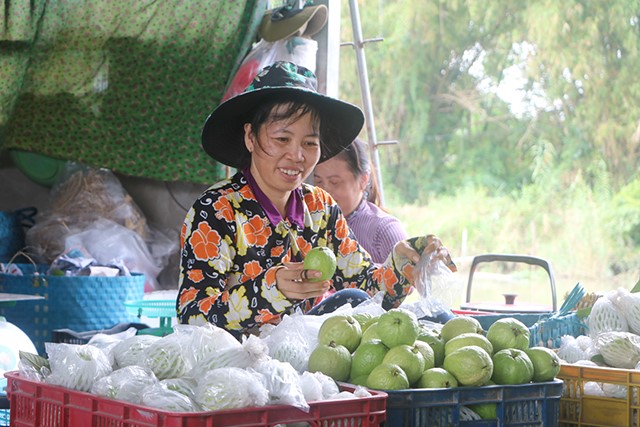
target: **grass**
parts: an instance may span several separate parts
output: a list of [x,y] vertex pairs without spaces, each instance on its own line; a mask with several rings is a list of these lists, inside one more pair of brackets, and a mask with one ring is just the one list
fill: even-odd
[[[490,253],[502,253],[530,255],[545,259],[551,263],[556,287],[557,307],[561,305],[566,295],[579,281],[588,292],[602,292],[620,287],[631,289],[638,279],[640,264],[634,257],[637,251],[620,245],[620,238],[611,224],[612,211],[608,210],[609,204],[591,194],[551,202],[543,200],[533,204],[534,198],[490,197],[479,191],[468,190],[456,195],[435,199],[426,206],[403,204],[388,205],[387,209],[402,221],[410,236],[436,234],[449,249],[460,270],[450,278],[450,289],[445,297],[451,300],[452,307],[457,308],[465,299],[470,264],[475,255]],[[517,293],[516,303],[551,304],[551,288],[549,278],[542,267],[488,262],[479,266],[472,283],[472,301],[504,302],[503,293]],[[621,257],[625,259],[626,270],[614,273],[613,267]]]

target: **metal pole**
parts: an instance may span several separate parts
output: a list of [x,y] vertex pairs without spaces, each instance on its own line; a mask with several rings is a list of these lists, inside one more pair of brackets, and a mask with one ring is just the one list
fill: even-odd
[[356,55],[358,73],[360,85],[368,137],[369,139],[369,147],[373,164],[376,172],[376,176],[379,187],[380,203],[384,206],[384,194],[381,173],[379,165],[379,159],[373,111],[371,100],[366,61],[364,50],[364,43],[357,0],[349,0],[351,20],[354,40],[354,47]]

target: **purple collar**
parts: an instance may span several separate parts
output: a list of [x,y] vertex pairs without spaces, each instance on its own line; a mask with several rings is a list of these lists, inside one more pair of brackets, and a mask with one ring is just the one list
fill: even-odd
[[[255,195],[256,199],[265,212],[269,220],[274,227],[281,222],[283,218],[273,203],[260,188],[251,173],[249,167],[242,171],[252,192]],[[285,218],[300,228],[304,228],[304,207],[302,193],[302,189],[299,187],[292,192],[286,207]]]

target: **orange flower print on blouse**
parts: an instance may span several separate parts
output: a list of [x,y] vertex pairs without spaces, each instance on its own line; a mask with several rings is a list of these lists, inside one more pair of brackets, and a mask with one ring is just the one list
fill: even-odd
[[261,324],[268,323],[273,323],[279,320],[281,316],[279,314],[275,314],[270,311],[266,309],[260,309],[254,319],[257,323]]
[[215,214],[218,219],[223,219],[228,222],[233,222],[235,217],[233,209],[227,199],[223,197],[221,197],[213,203],[213,207],[215,210]]
[[[177,309],[180,323],[198,324],[204,321],[212,322],[238,336],[249,333],[262,324],[280,321],[283,315],[292,314],[298,310],[308,311],[318,299],[310,298],[294,304],[285,299],[277,287],[276,272],[284,268],[284,263],[300,259],[299,255],[308,253],[311,246],[328,245],[335,249],[338,260],[338,267],[332,281],[334,291],[356,286],[372,295],[381,290],[386,291],[382,305],[386,309],[399,305],[410,282],[400,270],[406,273],[406,263],[389,260],[382,266],[373,263],[367,253],[357,243],[351,234],[346,221],[334,199],[325,191],[307,184],[301,184],[305,225],[293,227],[287,234],[277,230],[277,225],[271,224],[263,208],[252,193],[244,174],[240,171],[230,178],[208,188],[187,213],[181,233],[185,244],[181,246],[180,285]],[[223,290],[233,283],[234,292]],[[234,289],[242,288],[242,295]]]
[[250,246],[254,246],[263,247],[268,243],[268,239],[271,235],[271,228],[265,226],[265,222],[263,218],[257,215],[256,215],[243,225],[243,230],[247,238],[247,242]]
[[343,288],[352,288],[354,289],[358,288],[358,283],[356,282],[352,282],[346,281],[344,282],[343,283]]
[[184,222],[181,227],[179,240],[180,244],[180,248],[184,247],[184,243],[186,238],[187,226]]
[[315,212],[319,211],[324,210],[324,205],[321,199],[317,197],[316,197],[314,193],[311,192],[304,195],[304,201],[308,208],[309,212]]
[[402,273],[404,277],[409,278],[413,278],[414,274],[414,265],[409,263],[406,263],[402,268]]
[[373,278],[384,286],[385,291],[391,296],[396,296],[396,292],[394,286],[398,281],[393,269],[387,266],[376,269],[373,275]]
[[216,301],[220,297],[221,293],[220,290],[209,287],[205,289],[208,297],[202,299],[198,301],[198,306],[200,310],[203,314],[207,315]]
[[348,237],[349,233],[349,229],[345,218],[344,217],[340,217],[336,222],[335,233],[336,237],[340,239],[344,239]]
[[195,283],[198,283],[205,279],[202,270],[200,269],[195,269],[187,272],[187,275],[190,280]]
[[296,241],[296,243],[299,249],[303,255],[306,255],[312,248],[311,244],[302,237],[301,236],[297,236]]
[[277,281],[276,274],[279,269],[280,268],[272,268],[268,270],[267,271],[265,275],[265,281],[268,288],[271,288],[277,285]]
[[183,289],[180,293],[179,300],[180,308],[184,307],[195,300],[198,294],[198,289],[191,287],[192,288]]
[[271,257],[279,257],[283,254],[284,250],[284,246],[276,246],[271,249]]
[[218,246],[221,240],[219,233],[215,230],[213,230],[209,224],[205,222],[199,222],[197,230],[194,231],[189,239],[189,242],[193,250],[194,255],[196,259],[205,261],[217,258],[219,254]]
[[257,277],[262,273],[263,269],[258,261],[253,260],[246,263],[243,268],[243,274],[240,280],[242,282],[244,282],[255,279]]
[[255,200],[255,199],[254,195],[249,186],[243,186],[239,191],[239,192],[242,196],[244,200],[251,200],[251,201]]
[[339,249],[340,254],[344,256],[354,252],[354,251],[358,250],[358,245],[357,241],[354,240],[349,238],[345,238],[340,244]]

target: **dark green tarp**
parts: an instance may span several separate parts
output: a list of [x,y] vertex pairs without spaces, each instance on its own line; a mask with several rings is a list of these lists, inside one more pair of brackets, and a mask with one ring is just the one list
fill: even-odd
[[207,115],[221,99],[227,82],[255,39],[258,25],[266,8],[267,0],[4,0],[0,13],[0,150],[17,149],[112,170],[126,175],[168,181],[185,181],[197,183],[212,183],[224,175],[224,168],[206,155],[200,147],[200,132]]

